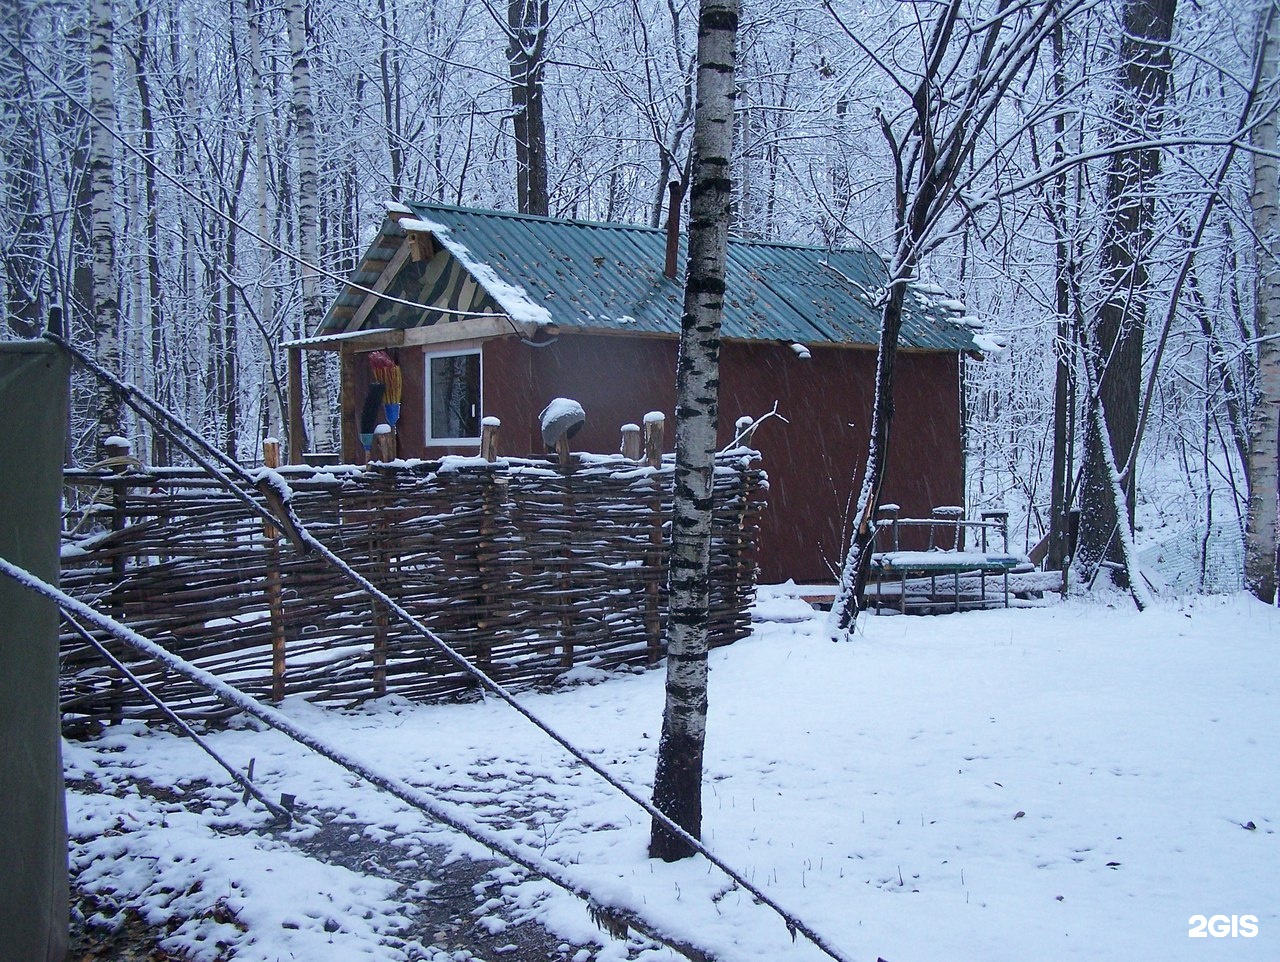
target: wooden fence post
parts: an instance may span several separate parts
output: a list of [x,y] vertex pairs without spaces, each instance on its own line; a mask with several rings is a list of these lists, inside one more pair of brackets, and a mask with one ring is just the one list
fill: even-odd
[[[266,539],[266,590],[269,608],[272,643],[272,678],[271,699],[275,702],[281,701],[286,695],[286,645],[279,552],[280,530],[268,523],[264,523],[264,535]],[[263,443],[263,462],[265,467],[273,469],[280,467],[280,442],[274,438],[268,438]]]
[[644,418],[644,444],[645,460],[654,471],[652,482],[653,494],[650,501],[650,542],[644,566],[647,575],[645,587],[645,625],[647,640],[647,663],[652,666],[662,657],[661,596],[665,571],[664,559],[663,506],[664,485],[661,473],[665,416],[660,412],[648,412]]
[[[478,634],[475,652],[476,664],[487,673],[491,668],[494,637],[499,634],[509,614],[509,609],[502,604],[507,598],[507,585],[499,584],[500,576],[501,550],[498,543],[499,516],[506,501],[506,478],[499,479],[495,467],[485,473],[481,498],[480,539],[476,550],[479,590],[475,603],[478,611],[488,612],[489,617],[481,616],[476,623]],[[491,466],[498,460],[498,444],[501,420],[492,416],[483,418],[480,445],[480,456]]]
[[[748,535],[747,524],[750,508],[750,501],[754,488],[751,478],[752,470],[749,462],[744,460],[741,464],[737,495],[739,500],[734,521],[733,559],[730,565],[731,591],[731,609],[734,613],[730,641],[736,641],[750,634],[750,617],[740,617],[746,609],[746,594],[755,582],[754,571],[754,559],[749,556],[753,539]],[[750,448],[758,425],[750,415],[742,415],[735,421],[734,432],[737,447]]]
[[372,448],[368,461],[386,462],[394,460],[396,455],[395,437],[390,425],[381,422],[375,429]]
[[645,458],[651,468],[661,468],[665,423],[665,416],[660,412],[648,412],[644,418],[644,436]]
[[573,519],[576,512],[576,495],[574,487],[574,467],[571,459],[568,438],[563,435],[556,441],[556,451],[564,482],[563,489],[563,508],[567,523],[563,541],[563,555],[558,576],[560,601],[562,606],[561,623],[561,666],[567,669],[572,667],[574,660],[575,644],[574,612],[572,599],[573,577],[573,545],[576,526]]
[[[390,527],[386,515],[386,505],[398,483],[398,470],[378,470],[376,483],[371,491],[369,541],[370,579],[379,587],[390,594]],[[373,640],[372,649],[373,683],[375,697],[381,697],[387,694],[387,666],[389,613],[381,602],[372,599]],[[389,430],[382,435],[389,440],[393,440]]]
[[480,454],[487,462],[492,463],[498,459],[498,444],[501,421],[495,417],[484,417],[482,424],[480,447]]
[[628,423],[621,426],[621,435],[620,452],[625,459],[633,461],[640,461],[642,452],[642,445],[641,430],[639,426],[633,423]]

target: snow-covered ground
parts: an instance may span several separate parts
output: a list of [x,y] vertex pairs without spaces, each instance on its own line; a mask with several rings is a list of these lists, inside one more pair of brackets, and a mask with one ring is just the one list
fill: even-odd
[[[866,617],[856,643],[832,644],[804,603],[774,595],[759,602],[754,636],[713,654],[703,836],[714,850],[855,959],[909,962],[983,960],[1259,960],[1280,958],[1280,645],[1279,614],[1244,597],[1164,601],[1140,615],[1122,598],[934,617]],[[430,893],[316,860],[283,837],[257,830],[266,820],[227,787],[225,775],[186,739],[124,725],[91,742],[65,745],[68,777],[112,788],[140,778],[176,797],[74,790],[68,795],[74,862],[82,885],[134,901],[154,918],[187,917],[172,942],[209,959],[264,960],[431,959],[431,948],[396,940],[413,901]],[[478,817],[725,960],[815,960],[824,957],[700,858],[668,866],[645,858],[649,820],[499,703],[422,707],[392,698],[346,713],[286,701],[284,711],[361,757],[473,810]],[[424,846],[443,841],[463,856],[482,851],[272,732],[247,726],[211,734],[213,745],[242,767],[254,757],[257,783],[272,797],[291,792],[307,808],[338,812],[404,852],[403,869],[412,870]],[[652,781],[664,675],[652,670],[525,698],[533,709],[641,792]],[[604,939],[598,959],[623,959],[625,948],[600,934],[577,901],[542,882],[500,871],[478,922],[496,934],[494,959],[522,957],[500,939],[504,925],[532,916],[575,945]],[[1256,936],[1226,935],[1188,936],[1194,916],[1256,916]],[[199,796],[205,811],[194,814],[179,803],[183,792]],[[638,952],[646,961],[675,957],[655,948]],[[317,830],[304,824],[291,834],[294,843]]]

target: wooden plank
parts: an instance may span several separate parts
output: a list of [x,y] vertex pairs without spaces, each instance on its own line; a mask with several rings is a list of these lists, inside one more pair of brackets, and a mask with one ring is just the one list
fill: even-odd
[[430,326],[410,328],[404,331],[403,346],[416,346],[446,343],[454,341],[478,339],[519,333],[530,337],[532,325],[512,321],[504,315],[465,318],[453,321],[443,321]]
[[340,447],[343,462],[350,464],[361,463],[363,451],[358,437],[360,408],[363,399],[357,396],[356,371],[357,358],[353,352],[343,351],[340,355]]
[[[410,258],[412,253],[409,243],[404,241],[371,287],[372,291],[378,294],[384,293]],[[375,294],[366,293],[364,298],[354,315],[348,329],[359,329],[380,300]]]
[[302,414],[302,373],[301,348],[291,347],[287,351],[288,365],[288,420],[289,464],[302,464],[305,431]]

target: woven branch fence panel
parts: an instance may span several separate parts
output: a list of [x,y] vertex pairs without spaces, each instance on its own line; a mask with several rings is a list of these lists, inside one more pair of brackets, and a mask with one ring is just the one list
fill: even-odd
[[[550,684],[577,666],[652,665],[661,658],[673,465],[669,457],[657,468],[617,456],[578,454],[563,469],[555,460],[454,458],[353,467],[281,468],[293,491],[292,507],[317,537],[498,682],[515,687]],[[261,699],[301,694],[318,703],[345,706],[391,693],[419,700],[461,699],[479,691],[475,681],[321,559],[301,554],[213,480],[191,469],[140,469],[121,473],[68,471],[65,481],[83,497],[91,490],[99,534],[64,543],[61,586],[75,597],[112,614],[173,652]],[[754,595],[758,522],[768,484],[755,454],[741,449],[719,457],[715,471],[710,630],[711,645],[723,646],[748,635]],[[87,643],[68,630],[61,641],[62,707],[65,727],[159,714]],[[230,713],[203,690],[100,634],[103,643],[172,707],[187,718],[218,718]]]

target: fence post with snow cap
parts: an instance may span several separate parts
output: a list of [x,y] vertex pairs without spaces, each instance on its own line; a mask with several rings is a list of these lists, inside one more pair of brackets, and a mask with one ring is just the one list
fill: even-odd
[[585,422],[586,414],[580,403],[570,398],[557,397],[550,402],[539,415],[542,440],[545,445],[556,452],[561,468],[568,469],[570,462],[569,439],[579,431]]
[[482,419],[480,450],[480,456],[490,463],[495,462],[498,458],[499,433],[502,422],[496,417],[488,416]]
[[640,425],[629,423],[621,426],[621,433],[620,452],[625,459],[632,461],[640,461],[642,452],[642,441]]

